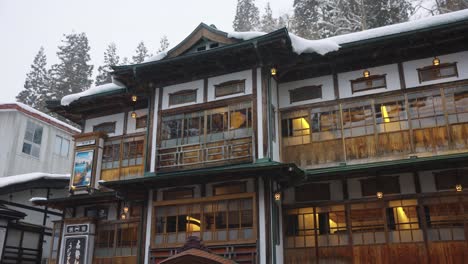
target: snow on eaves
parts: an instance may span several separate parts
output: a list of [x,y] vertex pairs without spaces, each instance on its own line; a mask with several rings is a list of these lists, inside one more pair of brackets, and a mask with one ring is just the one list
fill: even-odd
[[94,95],[102,93],[125,89],[125,87],[112,83],[109,83],[101,85],[90,88],[89,89],[79,93],[71,94],[64,96],[61,100],[61,105],[66,106],[67,106],[73,102],[83,97]]
[[70,178],[70,174],[54,174],[38,172],[34,172],[34,173],[23,174],[17,175],[12,176],[0,177],[0,188],[2,188],[11,185],[25,183],[31,181],[42,179],[46,180],[50,179],[57,180],[69,180]]
[[[341,46],[343,44],[366,40],[407,32],[423,29],[446,24],[452,23],[466,19],[468,19],[468,9],[463,10],[435,16],[424,18],[417,20],[381,27],[353,33],[341,35],[323,39],[315,40],[308,40],[289,33],[293,52],[299,55],[303,53],[316,53],[324,55],[330,52],[338,50]],[[248,40],[267,34],[262,32],[228,32],[228,37],[245,40]]]
[[31,197],[33,198],[29,199],[30,202],[41,201],[45,201],[49,200],[45,197]]
[[161,52],[155,55],[145,59],[144,59],[143,63],[157,61],[164,59],[167,55],[167,51],[162,51],[164,52]]
[[80,130],[75,127],[70,125],[51,116],[44,113],[25,104],[19,102],[7,103],[9,102],[2,103],[4,102],[0,102],[0,104],[7,104],[16,105],[26,111],[40,116],[51,121],[53,123],[59,124],[60,125],[66,127],[71,130],[79,133],[82,130]]

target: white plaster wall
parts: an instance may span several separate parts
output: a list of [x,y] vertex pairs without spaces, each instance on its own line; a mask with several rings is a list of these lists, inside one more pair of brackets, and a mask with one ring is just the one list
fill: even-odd
[[93,132],[93,126],[98,125],[102,123],[109,122],[116,122],[115,133],[109,133],[108,135],[109,137],[118,136],[123,134],[124,118],[125,113],[120,113],[116,114],[105,116],[95,118],[87,119],[85,123],[85,126],[84,133]]
[[[131,112],[128,112],[127,115],[127,129],[126,133],[129,134],[143,132],[147,131],[146,130],[146,128],[142,128],[136,129],[136,119],[132,118],[131,116]],[[137,109],[139,110],[135,110],[137,117],[142,117],[140,116],[148,115],[148,109]]]
[[411,173],[401,173],[403,174],[399,174],[399,176],[400,190],[401,194],[411,194],[415,193],[415,188],[413,174]]
[[343,192],[342,185],[341,181],[337,180],[333,181],[331,181],[329,182],[330,186],[330,196],[331,200],[343,200]]
[[[262,107],[257,107],[257,148],[258,152],[257,155],[258,159],[262,159],[264,157],[263,154],[263,123],[262,121],[264,117],[263,116]],[[262,96],[262,89],[261,68],[257,68],[257,106],[262,106],[264,98]]]
[[421,192],[425,193],[430,192],[437,192],[435,181],[435,178],[433,174],[433,171],[420,171],[418,174],[421,188]]
[[[69,173],[71,168],[73,148],[74,143],[70,133],[18,111],[0,111],[0,127],[4,128],[0,130],[0,177],[35,172],[64,173]],[[39,158],[30,155],[22,152],[23,141],[28,120],[42,127],[43,129]],[[55,142],[56,135],[58,135],[70,141],[69,152],[67,157],[54,154]]]
[[258,242],[259,246],[259,256],[260,264],[266,264],[266,245],[268,242],[266,239],[266,235],[267,231],[266,229],[265,206],[265,202],[264,198],[265,196],[264,183],[262,178],[259,178],[258,184],[259,188],[258,193],[258,218],[259,228],[258,226],[259,234]]
[[[395,90],[401,89],[400,80],[398,72],[398,64],[392,64],[390,65],[386,65],[370,68],[363,69],[356,71],[347,72],[338,74],[339,94],[341,98],[346,98],[379,93]],[[363,76],[363,70],[369,70],[371,75],[379,75],[386,74],[386,82],[387,86],[386,88],[374,89],[360,92],[352,93],[351,84],[350,80],[354,80]]]
[[459,77],[453,77],[419,83],[418,73],[417,69],[427,66],[432,65],[433,57],[423,59],[404,62],[403,65],[406,85],[408,89],[409,88],[427,85],[448,82],[459,80],[466,79],[468,78],[468,51],[463,51],[465,52],[461,52],[438,56],[442,64],[443,63],[450,63],[457,62],[458,73]]
[[279,144],[281,136],[280,134],[279,127],[278,115],[279,111],[278,100],[277,93],[278,95],[278,87],[277,83],[275,79],[271,78],[271,102],[275,109],[275,111],[271,113],[274,123],[273,127],[275,130],[276,137],[272,140],[273,155],[272,159],[279,162],[280,160],[280,144]]
[[150,120],[150,122],[153,122],[153,131],[149,132],[152,133],[152,141],[151,156],[150,160],[151,160],[150,168],[150,172],[155,172],[156,168],[156,161],[157,145],[156,138],[157,140],[158,122],[158,116],[159,102],[159,98],[160,88],[156,88],[155,90],[155,94],[153,106],[154,107],[153,111],[154,115],[153,116],[153,120]]
[[[332,75],[324,76],[313,78],[279,84],[279,107],[282,108],[307,104],[314,103],[331,100],[335,99],[333,83],[333,79]],[[322,98],[319,99],[307,100],[299,102],[290,103],[290,96],[289,91],[298,88],[306,86],[310,86],[312,85],[322,85]]]
[[347,180],[348,188],[348,192],[350,200],[351,199],[357,199],[362,198],[362,196],[360,180],[365,178],[352,178]]
[[[231,73],[214,77],[208,79],[208,93],[207,97],[208,101],[212,101],[241,96],[248,94],[252,94],[252,70],[246,70],[244,71]],[[233,94],[215,98],[215,85],[217,85],[228,81],[239,80],[245,80],[245,89],[244,93]]]
[[[195,104],[204,102],[203,101],[203,94],[204,80],[195,80],[197,81],[188,82],[169,86],[163,87],[162,109],[169,109],[181,107]],[[194,89],[198,90],[197,91],[196,102],[181,104],[170,106],[169,105],[169,94],[184,90],[192,90]]]

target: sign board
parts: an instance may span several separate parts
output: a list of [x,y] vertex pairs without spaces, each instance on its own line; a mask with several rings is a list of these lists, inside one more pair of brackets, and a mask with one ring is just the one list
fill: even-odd
[[66,264],[87,264],[87,250],[88,244],[87,246],[88,235],[82,235],[80,236],[67,236],[63,239],[65,239],[63,248],[64,250],[62,255],[63,257],[61,263]]
[[75,225],[67,225],[66,228],[66,234],[86,233],[89,233],[89,224],[77,224]]
[[87,150],[85,151],[75,151],[75,157],[73,167],[73,172],[72,187],[86,187],[90,185],[92,177],[93,171],[93,164],[94,150]]
[[96,140],[94,139],[91,140],[81,141],[76,142],[76,147],[81,147],[85,146],[94,145],[96,144]]

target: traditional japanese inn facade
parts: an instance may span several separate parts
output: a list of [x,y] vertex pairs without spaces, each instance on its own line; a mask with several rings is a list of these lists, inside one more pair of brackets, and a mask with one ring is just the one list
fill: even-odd
[[157,263],[461,263],[467,258],[468,180],[468,11],[461,11],[426,19],[315,41],[301,39],[282,29],[269,33],[227,33],[202,23],[176,47],[141,64],[114,67],[113,82],[48,104],[49,109],[82,125],[82,133],[75,137],[75,156],[69,197],[36,202],[64,211],[64,220],[56,222],[50,263]]

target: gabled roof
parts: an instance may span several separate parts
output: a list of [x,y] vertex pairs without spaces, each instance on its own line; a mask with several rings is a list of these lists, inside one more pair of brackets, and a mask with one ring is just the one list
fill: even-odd
[[13,111],[15,110],[23,113],[26,115],[39,120],[66,131],[71,134],[75,134],[80,132],[79,129],[57,119],[22,103],[18,102],[12,103],[0,103],[0,111],[4,110],[9,111],[7,110]]
[[239,41],[231,38],[228,38],[228,34],[226,32],[216,29],[213,25],[209,26],[204,23],[200,23],[188,36],[177,45],[173,48],[167,52],[166,58],[173,58],[185,53],[187,51],[202,40],[205,39],[215,42],[223,44],[233,44]]

